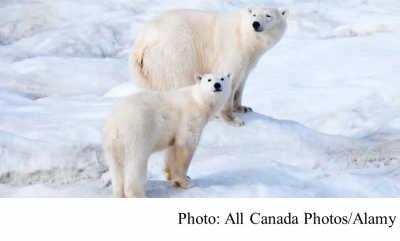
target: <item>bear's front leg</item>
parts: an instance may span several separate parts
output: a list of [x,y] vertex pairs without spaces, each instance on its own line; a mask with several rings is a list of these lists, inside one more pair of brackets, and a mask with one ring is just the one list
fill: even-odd
[[[175,157],[175,147],[173,146],[171,147],[169,147],[166,152],[165,165],[164,170],[166,177],[166,178],[168,181],[172,181],[172,171],[174,163]],[[190,179],[190,177],[188,176],[186,177]]]
[[243,126],[244,124],[243,120],[233,115],[233,105],[234,93],[231,93],[230,97],[229,98],[223,107],[219,112],[218,117],[221,121],[227,124],[237,127]]
[[187,172],[191,161],[194,154],[195,150],[196,147],[192,147],[191,145],[181,145],[175,144],[174,149],[175,155],[175,159],[170,167],[172,173],[171,177],[173,186],[180,188],[187,189],[188,189],[194,186],[194,182],[187,176]]
[[173,180],[172,179],[172,175],[171,171],[173,167],[173,165],[175,158],[175,148],[176,147],[172,146],[167,149],[165,159],[165,166],[164,171],[166,175],[166,179],[169,181]]
[[239,87],[235,92],[234,95],[233,108],[233,112],[242,113],[246,113],[254,111],[252,109],[252,108],[244,106],[242,106],[242,97],[246,79],[243,79]]

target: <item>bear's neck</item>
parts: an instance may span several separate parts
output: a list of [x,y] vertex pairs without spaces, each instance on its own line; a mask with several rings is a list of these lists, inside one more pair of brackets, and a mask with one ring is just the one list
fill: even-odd
[[207,120],[209,119],[222,107],[223,103],[219,103],[222,101],[220,99],[210,98],[209,97],[211,96],[201,93],[199,85],[195,85],[193,89],[192,88],[194,100],[196,103],[198,107],[198,111],[203,113],[206,116]]

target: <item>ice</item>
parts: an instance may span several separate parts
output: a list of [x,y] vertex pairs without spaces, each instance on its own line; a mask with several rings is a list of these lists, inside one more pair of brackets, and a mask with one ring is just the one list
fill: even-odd
[[[153,155],[150,160],[146,190],[149,197],[400,197],[400,70],[398,66],[400,53],[400,3],[395,0],[342,0],[312,1],[277,0],[268,2],[269,6],[288,7],[290,11],[288,30],[281,42],[263,57],[248,78],[242,104],[252,107],[255,112],[239,115],[245,122],[244,127],[232,127],[213,119],[205,129],[188,174],[196,184],[192,189],[184,190],[174,188],[165,179],[163,171],[163,152]],[[100,135],[104,119],[113,106],[125,96],[142,91],[128,77],[128,54],[137,33],[144,22],[169,9],[188,8],[230,13],[246,6],[264,5],[266,1],[256,0],[187,1],[71,0],[60,1],[46,0],[2,0],[0,4],[0,197],[111,197],[110,174],[102,151]]]

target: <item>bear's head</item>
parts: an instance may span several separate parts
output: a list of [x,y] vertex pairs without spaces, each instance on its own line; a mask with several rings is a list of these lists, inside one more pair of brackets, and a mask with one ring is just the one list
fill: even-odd
[[289,13],[289,9],[285,8],[261,7],[247,7],[244,12],[246,16],[245,17],[245,23],[251,31],[253,31],[258,34],[269,33],[274,30],[284,33],[286,29],[286,21]]
[[211,73],[213,74],[203,74],[205,75],[196,74],[195,77],[196,83],[198,84],[201,91],[202,96],[206,98],[207,99],[221,99],[224,103],[229,96],[231,91],[231,83],[230,74],[225,75],[223,74]]

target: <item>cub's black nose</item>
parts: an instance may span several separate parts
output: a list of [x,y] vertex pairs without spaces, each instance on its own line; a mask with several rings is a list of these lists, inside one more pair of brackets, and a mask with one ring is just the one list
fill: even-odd
[[255,30],[256,30],[260,27],[260,23],[256,21],[255,22],[254,21],[252,25]]
[[214,86],[215,89],[220,89],[221,88],[221,84],[219,83],[215,83]]

